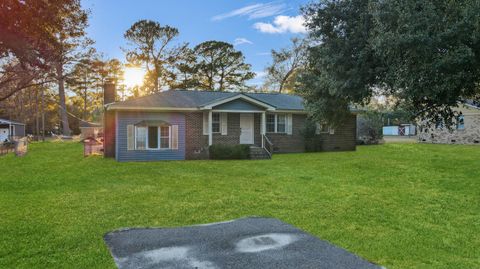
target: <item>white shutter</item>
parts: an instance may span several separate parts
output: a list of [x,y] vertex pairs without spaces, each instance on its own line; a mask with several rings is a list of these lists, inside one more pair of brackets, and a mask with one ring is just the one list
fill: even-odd
[[134,150],[135,141],[134,130],[134,125],[127,125],[127,150]]
[[172,125],[171,128],[171,149],[178,149],[178,125]]
[[228,123],[228,118],[227,113],[220,113],[220,121],[221,135],[227,135]]
[[316,123],[316,125],[315,134],[319,135],[321,131],[321,124],[320,123]]
[[292,114],[287,114],[286,127],[287,131],[286,129],[288,135],[292,135],[293,128],[292,125]]
[[208,135],[208,112],[203,112],[203,135]]

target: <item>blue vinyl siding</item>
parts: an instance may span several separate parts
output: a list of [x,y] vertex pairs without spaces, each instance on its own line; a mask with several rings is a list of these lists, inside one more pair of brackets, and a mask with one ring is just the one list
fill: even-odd
[[[185,117],[183,113],[138,112],[130,112],[118,111],[116,119],[116,159],[119,161],[146,161],[169,160],[185,160]],[[150,120],[155,121],[159,120],[168,122],[172,125],[178,125],[178,150],[173,150],[169,149],[165,150],[127,150],[127,125],[133,125],[145,120]]]
[[256,105],[243,100],[237,99],[232,101],[213,107],[213,109],[220,110],[228,110],[247,111],[264,111],[265,109]]

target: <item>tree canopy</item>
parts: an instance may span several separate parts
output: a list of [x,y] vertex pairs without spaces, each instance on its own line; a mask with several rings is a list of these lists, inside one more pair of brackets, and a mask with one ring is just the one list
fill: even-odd
[[198,81],[198,87],[205,90],[224,91],[224,90],[243,86],[245,81],[254,77],[256,74],[250,71],[251,65],[244,62],[245,59],[242,52],[235,50],[232,44],[219,41],[207,41],[195,46],[194,51],[197,58],[196,65],[196,69]]
[[413,116],[421,118],[440,118],[448,123],[455,119],[456,113],[451,109],[463,100],[478,97],[480,78],[480,3],[476,1],[414,1],[348,0],[344,1],[322,0],[304,7],[303,11],[311,37],[317,44],[309,50],[307,70],[300,76],[300,91],[305,97],[308,107],[317,118],[338,123],[348,112],[349,104],[363,104],[369,101],[372,95],[394,96]]
[[144,65],[153,83],[154,91],[158,92],[160,89],[159,79],[163,76],[164,80],[168,80],[168,65],[172,64],[179,56],[182,51],[182,46],[174,46],[172,42],[179,34],[178,29],[167,25],[162,26],[157,22],[149,20],[140,20],[132,25],[125,33],[124,36],[131,44],[132,49],[126,50],[127,60],[134,65]]

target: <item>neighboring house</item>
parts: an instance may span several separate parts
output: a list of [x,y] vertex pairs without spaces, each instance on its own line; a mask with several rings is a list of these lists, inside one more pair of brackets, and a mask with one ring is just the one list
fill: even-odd
[[81,120],[79,123],[79,128],[81,132],[80,137],[81,135],[81,139],[92,138],[96,138],[102,136],[103,136],[103,127],[101,124],[97,123],[93,123]]
[[[114,157],[119,161],[169,160],[200,159],[208,158],[208,146],[215,144],[246,144],[270,154],[274,152],[305,152],[305,145],[302,132],[304,128],[307,116],[301,96],[281,94],[200,91],[172,90],[121,102],[113,102],[115,95],[115,85],[106,85],[105,90],[105,121],[104,125],[105,141],[104,153],[106,157]],[[340,128],[334,129],[323,126],[319,127],[317,138],[323,141],[322,150],[355,150],[356,134],[356,115],[352,114],[351,118]]]
[[11,140],[14,138],[20,137],[24,137],[25,135],[25,124],[13,121],[2,119],[0,119],[0,143]]
[[382,131],[384,136],[414,136],[416,133],[416,129],[415,125],[411,124],[401,124],[398,126],[383,126]]
[[419,126],[418,138],[420,142],[451,144],[480,144],[480,103],[471,101],[468,101],[454,109],[460,113],[457,120],[457,125],[450,129],[444,126],[443,122],[437,122],[433,123],[429,122],[422,122]]

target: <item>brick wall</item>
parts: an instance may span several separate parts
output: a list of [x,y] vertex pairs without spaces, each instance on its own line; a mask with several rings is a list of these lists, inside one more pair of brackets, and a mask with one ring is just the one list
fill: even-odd
[[[186,159],[203,159],[208,158],[208,136],[203,134],[203,113],[185,113],[186,131]],[[292,114],[292,135],[276,133],[267,133],[267,136],[274,145],[275,152],[283,153],[292,152],[305,152],[305,145],[302,133],[306,119],[306,115],[300,114]],[[356,140],[356,115],[352,115],[344,125],[336,129],[334,134],[322,134],[318,136],[322,141],[322,149],[325,151],[348,150],[355,150]],[[213,144],[227,144],[234,145],[239,144],[240,128],[240,113],[228,113],[228,128],[227,135],[222,135],[218,133],[213,134],[212,140]],[[260,125],[261,119],[261,114],[257,113],[254,116],[254,142],[257,146],[261,145]]]
[[[267,137],[270,139],[274,146],[274,152],[282,153],[293,152],[305,152],[305,145],[302,133],[305,125],[306,115],[294,114],[292,117],[292,123],[293,127],[292,131],[292,135],[277,133],[267,133]],[[321,141],[322,147],[322,151],[331,151],[352,150],[356,150],[356,115],[352,115],[342,126],[335,129],[334,134],[321,134],[317,136]]]
[[203,159],[208,158],[208,152],[207,148],[208,144],[208,136],[203,135],[203,113],[201,112],[199,113],[185,113],[185,120],[186,128],[185,139],[186,143],[185,148],[185,159]]
[[347,121],[340,127],[339,127],[334,130],[334,134],[320,134],[319,136],[322,141],[321,146],[322,144],[322,151],[339,151],[356,150],[356,115],[351,115]]
[[292,114],[292,134],[290,135],[283,133],[267,133],[267,136],[273,144],[274,148],[274,152],[279,152],[283,153],[290,152],[304,152],[305,148],[304,141],[302,133],[305,123],[306,116],[301,114]]

